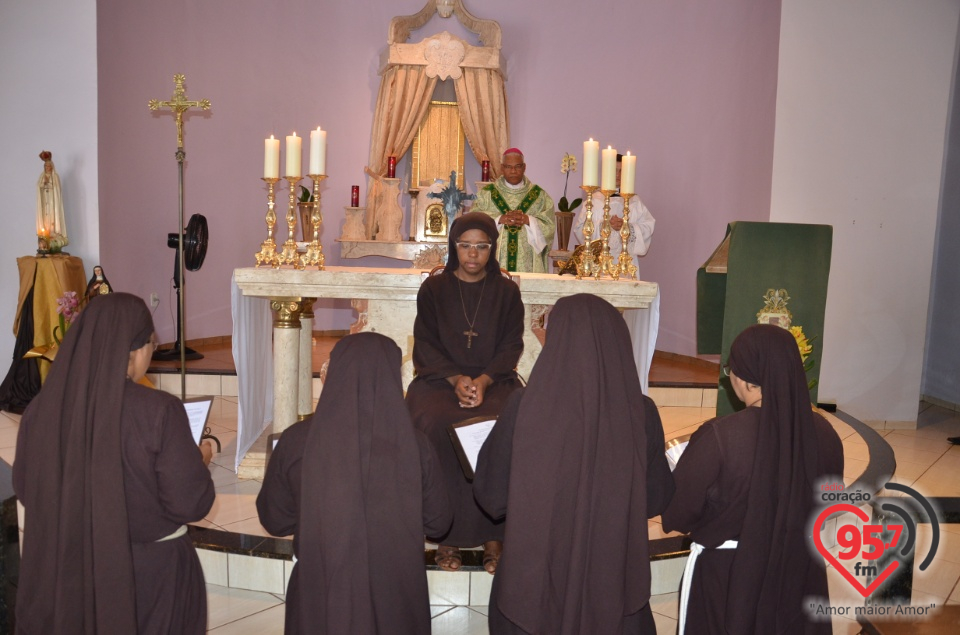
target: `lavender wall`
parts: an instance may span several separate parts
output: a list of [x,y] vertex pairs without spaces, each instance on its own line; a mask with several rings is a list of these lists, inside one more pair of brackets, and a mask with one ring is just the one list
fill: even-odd
[[[332,2],[221,0],[152,2],[98,1],[100,149],[101,258],[115,286],[144,296],[159,290],[163,302],[155,318],[162,341],[173,338],[172,251],[165,246],[166,233],[175,230],[178,198],[173,117],[148,112],[148,98],[170,98],[174,72],[186,73],[188,97],[211,99],[213,111],[186,117],[186,213],[204,213],[210,222],[211,244],[203,270],[188,274],[189,338],[227,334],[231,329],[228,280],[234,267],[249,266],[264,234],[265,189],[262,183],[262,138],[322,126],[329,131],[328,179],[324,190],[324,242],[329,264],[340,264],[335,244],[351,184],[359,183],[368,153],[372,115],[379,83],[376,71],[391,16],[420,10],[421,0]],[[490,0],[467,4],[479,17],[497,19],[502,26],[513,143],[527,152],[529,176],[558,198],[563,185],[558,163],[564,152],[578,152],[588,135],[638,155],[638,190],[659,221],[652,249],[642,263],[641,276],[663,284],[663,315],[658,349],[694,354],[695,270],[718,243],[729,220],[767,220],[770,200],[780,3],[742,0],[706,4],[697,0],[581,3],[575,0],[521,3]],[[318,312],[318,328],[344,328],[353,318],[349,309]],[[457,28],[435,17],[423,32]],[[367,259],[343,264],[398,265],[397,261]]]

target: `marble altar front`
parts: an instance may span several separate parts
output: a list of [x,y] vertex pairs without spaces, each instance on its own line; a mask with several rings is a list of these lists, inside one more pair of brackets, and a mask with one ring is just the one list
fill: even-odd
[[[249,267],[234,270],[234,279],[242,295],[269,299],[273,313],[273,432],[280,432],[301,417],[309,415],[313,396],[310,392],[312,371],[309,341],[312,329],[312,304],[317,299],[350,299],[358,315],[350,332],[372,331],[388,336],[396,342],[402,351],[402,381],[405,389],[413,377],[412,354],[416,299],[420,285],[429,273],[416,269],[368,268],[362,267],[331,267],[318,271]],[[525,311],[524,350],[518,366],[519,375],[527,379],[542,347],[542,318],[559,298],[578,293],[591,293],[605,299],[618,308],[648,309],[658,294],[658,285],[651,281],[578,279],[552,274],[515,273],[511,276],[520,288]]]

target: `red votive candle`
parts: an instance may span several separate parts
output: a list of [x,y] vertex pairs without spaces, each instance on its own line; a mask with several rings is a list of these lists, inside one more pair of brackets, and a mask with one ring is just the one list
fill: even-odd
[[351,207],[359,207],[359,185],[352,185],[351,188]]
[[483,160],[481,166],[482,172],[481,177],[481,181],[485,182],[489,181],[490,171],[490,164],[489,160]]
[[388,167],[387,178],[395,178],[396,170],[396,157],[391,155],[388,159]]

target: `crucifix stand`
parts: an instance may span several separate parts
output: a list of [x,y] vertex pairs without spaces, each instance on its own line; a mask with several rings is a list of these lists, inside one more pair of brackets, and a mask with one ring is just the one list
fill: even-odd
[[203,110],[210,110],[211,104],[209,100],[190,101],[186,99],[184,86],[185,74],[174,74],[175,89],[172,99],[168,101],[149,100],[148,105],[151,112],[169,107],[174,114],[177,131],[177,144],[176,159],[178,163],[179,189],[179,214],[177,255],[178,259],[179,294],[178,311],[178,340],[180,348],[181,399],[186,399],[185,375],[185,366],[187,349],[185,335],[185,315],[183,298],[185,291],[185,265],[183,251],[184,212],[183,164],[185,157],[185,152],[183,146],[183,114],[192,108],[197,107]]

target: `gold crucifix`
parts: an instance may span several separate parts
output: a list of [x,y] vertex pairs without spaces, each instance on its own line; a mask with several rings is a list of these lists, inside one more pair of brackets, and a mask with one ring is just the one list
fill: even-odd
[[198,101],[187,101],[184,86],[185,78],[184,74],[174,74],[175,88],[174,95],[170,101],[161,101],[154,99],[148,102],[149,109],[153,111],[168,107],[171,109],[175,116],[177,131],[178,148],[183,149],[183,114],[192,107],[198,107],[203,110],[209,110],[211,106],[210,100],[202,99]]

